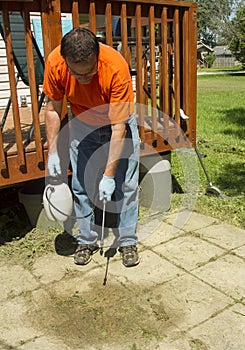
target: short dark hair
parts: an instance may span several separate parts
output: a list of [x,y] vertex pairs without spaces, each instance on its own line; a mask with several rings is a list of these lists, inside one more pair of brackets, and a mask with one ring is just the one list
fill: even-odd
[[89,62],[91,57],[94,56],[98,57],[99,53],[99,42],[93,32],[88,29],[84,28],[75,28],[66,34],[65,34],[61,41],[61,54],[65,60],[68,59],[74,63],[83,62]]

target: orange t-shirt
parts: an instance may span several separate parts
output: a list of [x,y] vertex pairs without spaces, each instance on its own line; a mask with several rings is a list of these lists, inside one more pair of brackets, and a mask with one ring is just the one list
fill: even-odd
[[119,123],[127,120],[134,110],[134,95],[132,87],[132,81],[127,63],[121,54],[111,47],[100,43],[100,50],[98,60],[98,72],[93,76],[92,81],[88,84],[80,84],[75,77],[70,74],[64,59],[60,53],[60,45],[49,54],[45,64],[45,68],[43,88],[43,92],[52,100],[60,101],[65,95],[69,102],[74,115],[84,122],[91,125],[102,125]]

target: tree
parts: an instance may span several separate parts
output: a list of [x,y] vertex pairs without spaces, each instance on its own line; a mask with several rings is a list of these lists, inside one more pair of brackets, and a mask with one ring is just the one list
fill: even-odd
[[242,64],[245,69],[245,5],[243,5],[243,7],[238,10],[235,17],[232,21],[235,29],[232,36],[230,44],[230,49],[233,53],[237,60],[242,63]]
[[207,45],[213,47],[215,43],[216,39],[215,40],[216,34],[215,35],[216,30],[216,23],[212,20],[214,11],[214,5],[213,1],[205,0],[198,0],[198,14],[197,21],[198,39]]
[[230,33],[235,31],[234,26],[234,22],[232,22],[232,18],[234,18],[236,12],[243,2],[243,0],[196,0],[192,1],[198,3],[198,12],[197,23],[198,39],[210,47],[214,47],[218,43],[225,45],[228,45],[230,42]]

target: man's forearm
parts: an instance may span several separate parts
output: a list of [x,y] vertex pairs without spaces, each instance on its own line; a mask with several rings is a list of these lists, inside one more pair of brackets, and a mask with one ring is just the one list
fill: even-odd
[[110,143],[109,154],[107,164],[104,173],[105,176],[114,176],[116,171],[117,165],[121,155],[124,143],[126,128],[124,123],[122,123],[118,124],[112,125],[112,133]]
[[48,145],[49,153],[53,153],[57,152],[57,137],[60,130],[60,126],[61,122],[60,123],[59,108],[58,110],[54,108],[52,101],[49,101],[47,107],[45,117],[46,134]]

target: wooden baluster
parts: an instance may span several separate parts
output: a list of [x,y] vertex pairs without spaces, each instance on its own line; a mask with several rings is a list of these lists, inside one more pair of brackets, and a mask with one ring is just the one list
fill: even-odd
[[8,4],[4,3],[2,9],[3,20],[6,39],[6,51],[8,59],[7,65],[8,63],[9,80],[11,95],[12,104],[13,118],[14,123],[15,133],[17,148],[18,160],[18,164],[20,168],[25,168],[25,161],[23,145],[23,141],[21,132],[20,115],[18,105],[18,99],[17,95],[16,82],[14,64],[11,33],[9,15],[7,5]]
[[41,16],[42,30],[43,46],[44,52],[44,57],[45,61],[48,55],[52,50],[51,47],[51,43],[49,39],[48,41],[48,36],[47,34],[49,29],[48,18],[47,14],[45,12],[41,12]]
[[72,4],[72,18],[73,28],[79,27],[79,10],[78,1],[74,0]]
[[142,58],[142,38],[141,15],[141,6],[142,5],[138,4],[136,6],[136,10],[135,14],[136,18],[136,69],[137,73],[136,78],[136,95],[137,109],[139,128],[139,133],[141,141],[144,142],[145,138],[144,121],[144,99],[143,82],[142,73],[143,75]]
[[96,15],[95,2],[90,2],[89,12],[90,28],[92,32],[96,35]]
[[107,3],[106,6],[105,16],[106,34],[106,41],[107,45],[112,46],[113,46],[112,28],[112,18],[111,3]]
[[121,31],[122,49],[122,54],[126,60],[130,68],[131,66],[131,58],[130,51],[128,45],[128,37],[127,32],[128,34],[127,27],[127,10],[126,5],[124,2],[121,7]]
[[154,6],[150,6],[149,13],[149,36],[150,44],[149,42],[150,48],[150,73],[151,95],[151,113],[152,121],[153,141],[157,141],[157,120],[156,91],[156,80],[155,49],[155,23]]
[[[188,102],[189,96],[189,88],[190,84],[189,77],[188,71],[189,73],[189,27],[188,29],[189,15],[188,10],[184,10],[183,21],[183,30],[182,28],[183,34],[183,41],[186,45],[183,45],[183,61],[182,59],[183,65],[183,82],[181,90],[182,90],[183,96],[183,109],[186,115],[189,116],[189,100]],[[186,128],[187,128],[185,132],[188,137],[189,133],[189,120],[186,120]]]
[[161,104],[161,111],[163,112],[164,126],[164,139],[168,141],[169,125],[169,114],[170,116],[169,110],[170,112],[169,103],[169,86],[168,63],[168,32],[167,11],[168,11],[166,7],[164,7],[162,11],[161,20],[162,21],[161,28],[162,46],[161,67],[160,80],[161,92],[160,96]]
[[43,155],[41,139],[40,125],[38,107],[38,102],[37,89],[35,72],[34,61],[33,49],[32,38],[32,34],[30,26],[30,17],[29,13],[26,9],[23,13],[24,15],[25,36],[26,44],[26,51],[28,70],[29,83],[30,89],[31,99],[32,117],[34,130],[35,142],[36,151],[37,163],[43,162]]
[[177,7],[174,12],[174,86],[175,108],[175,121],[177,124],[177,131],[176,138],[178,138],[180,134],[180,81],[180,33],[179,14],[179,10]]

